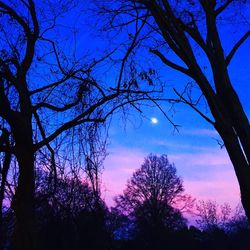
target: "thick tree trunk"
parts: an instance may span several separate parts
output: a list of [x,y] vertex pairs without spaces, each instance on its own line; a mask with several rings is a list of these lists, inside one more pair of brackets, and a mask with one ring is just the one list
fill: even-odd
[[1,177],[0,194],[0,249],[2,250],[3,248],[4,239],[3,238],[3,207],[4,195],[6,182],[9,169],[11,160],[11,154],[9,153],[5,153],[4,162],[3,160],[3,165],[1,173]]
[[30,113],[27,107],[24,112],[16,116],[18,123],[13,124],[13,131],[16,143],[15,148],[15,155],[18,163],[19,169],[18,184],[15,195],[12,201],[12,207],[15,213],[16,221],[11,247],[10,250],[35,250],[35,213],[34,204],[35,182],[34,165],[35,159],[33,146],[32,121]]
[[238,96],[233,87],[230,80],[227,69],[222,60],[221,63],[215,67],[214,66],[215,77],[219,99],[222,106],[220,110],[223,115],[219,116],[226,119],[218,119],[219,127],[217,124],[215,127],[223,140],[229,156],[234,167],[235,172],[237,177],[240,189],[241,195],[241,199],[246,215],[250,222],[250,168],[249,164],[250,158],[250,129],[249,122]]
[[242,204],[249,221],[250,221],[250,171],[249,164],[243,151],[237,135],[235,131],[232,127],[227,126],[229,127],[226,128],[220,124],[215,126],[220,135],[223,140],[229,156],[234,168],[236,174],[240,189],[241,194],[241,198]]
[[215,127],[223,140],[229,156],[233,165],[238,181],[240,187],[242,204],[249,221],[250,221],[250,165],[249,167],[250,159],[250,127],[247,115],[245,113],[239,98],[231,83],[229,74],[228,73],[228,63],[223,49],[216,22],[216,15],[214,15],[213,9],[209,5],[205,7],[207,25],[208,37],[212,43],[213,47],[213,56],[210,57],[210,61],[213,73],[215,86],[217,91],[216,95],[218,98],[219,109],[214,116],[216,122]]
[[[250,127],[248,118],[243,108],[239,98],[231,83],[228,68],[230,61],[239,47],[248,35],[243,36],[232,48],[227,57],[225,55],[217,25],[217,21],[218,15],[227,7],[227,3],[218,13],[215,2],[205,1],[200,1],[206,23],[206,39],[200,32],[200,28],[196,21],[196,17],[194,12],[190,11],[191,22],[186,23],[177,13],[178,10],[173,8],[170,1],[160,1],[152,3],[149,1],[139,1],[138,3],[144,5],[151,13],[159,30],[161,31],[162,37],[168,45],[171,50],[188,66],[184,67],[170,60],[158,51],[155,53],[166,65],[187,75],[195,80],[206,99],[209,107],[214,118],[215,123],[199,110],[193,102],[187,101],[183,98],[184,102],[194,108],[198,113],[215,127],[223,140],[229,156],[232,162],[238,181],[240,187],[242,204],[250,222]],[[213,84],[209,79],[202,69],[200,63],[195,55],[195,48],[190,38],[194,40],[205,54],[207,59],[210,63],[213,77]]]
[[16,218],[16,223],[15,227],[11,246],[11,250],[35,250],[35,225],[34,202],[34,189],[35,185],[34,180],[34,156],[33,152],[26,148],[22,144],[23,150],[22,147],[16,155],[19,166],[19,172],[18,185],[14,199],[12,202],[12,206],[14,210]]

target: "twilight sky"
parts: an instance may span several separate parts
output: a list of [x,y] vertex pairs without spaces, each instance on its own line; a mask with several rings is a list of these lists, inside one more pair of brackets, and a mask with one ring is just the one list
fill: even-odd
[[[109,155],[104,164],[105,167],[103,177],[103,195],[108,204],[112,206],[114,195],[120,194],[125,187],[127,179],[130,178],[134,170],[139,168],[144,159],[149,153],[160,154],[167,154],[171,163],[175,163],[178,173],[183,179],[186,192],[197,199],[210,199],[215,200],[219,203],[229,202],[233,207],[240,201],[238,184],[229,158],[225,149],[221,149],[218,143],[219,137],[216,131],[193,111],[188,107],[176,103],[174,108],[173,121],[180,126],[179,132],[174,132],[173,128],[159,110],[151,108],[144,109],[144,119],[137,113],[128,117],[126,125],[124,125],[124,121],[117,116],[113,117],[109,134],[110,136],[110,143],[108,147],[108,151]],[[245,109],[249,118],[250,110],[249,94],[250,70],[249,56],[250,52],[250,43],[248,40],[238,52],[231,64],[229,70],[232,82],[239,95]],[[186,77],[169,69],[164,69],[161,73],[162,79],[172,85],[185,84],[188,80]],[[156,125],[149,122],[151,117],[156,117],[159,121]],[[171,107],[166,103],[162,105],[166,111]],[[230,39],[229,35],[225,38]]]
[[[185,191],[197,199],[210,199],[215,200],[219,203],[229,202],[233,207],[240,201],[238,184],[234,173],[233,168],[225,149],[221,149],[218,143],[219,137],[215,130],[193,111],[187,106],[176,104],[173,111],[169,113],[174,123],[180,125],[179,132],[174,132],[173,128],[161,112],[155,108],[143,108],[143,117],[137,112],[133,112],[126,118],[126,124],[119,114],[113,116],[109,133],[109,138],[108,155],[104,163],[103,179],[103,196],[109,205],[113,205],[113,197],[121,192],[125,188],[126,182],[131,176],[135,169],[139,168],[142,163],[144,158],[150,153],[157,154],[167,154],[170,162],[175,164],[179,175],[183,178]],[[229,69],[231,80],[241,100],[248,117],[250,116],[250,90],[249,86],[250,80],[250,38],[241,47],[230,64]],[[99,38],[93,25],[93,18],[88,18],[82,22],[77,21],[78,25],[86,27],[87,32],[83,33],[78,41],[78,48],[80,52],[87,46],[90,54],[102,54],[103,50],[107,44],[119,44],[126,34],[121,34],[122,38],[116,37],[108,42],[103,39],[103,33]],[[190,81],[187,77],[164,66],[158,60],[145,56],[143,51],[139,60],[140,65],[146,65],[150,62],[154,68],[155,64],[161,79],[166,85],[166,95],[172,92],[173,85],[181,92],[185,84]],[[242,28],[240,16],[238,22],[233,28],[226,25],[220,26],[220,33],[226,55],[231,50],[232,46],[244,33],[244,29],[249,29],[250,26]],[[117,76],[111,75],[104,77],[103,82],[108,81],[115,81]],[[206,62],[201,54],[199,58],[199,64],[206,66]],[[164,102],[162,106],[166,112],[170,109],[170,105]],[[151,124],[150,119],[155,116],[159,122],[156,124]],[[212,82],[212,77],[208,70],[207,74]],[[250,13],[250,11],[244,9],[245,13]],[[249,23],[249,20],[243,20]]]

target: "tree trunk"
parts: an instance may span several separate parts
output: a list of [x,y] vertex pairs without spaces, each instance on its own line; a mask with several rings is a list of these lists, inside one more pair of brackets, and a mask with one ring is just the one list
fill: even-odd
[[0,248],[1,250],[4,249],[3,246],[4,241],[3,236],[3,207],[4,195],[6,182],[9,169],[11,160],[11,154],[7,152],[6,154],[5,152],[4,162],[3,160],[3,165],[1,173],[1,178],[0,195]]
[[[240,189],[241,194],[241,198],[242,204],[249,221],[250,223],[250,168],[249,164],[250,156],[250,128],[248,119],[244,111],[241,103],[238,96],[233,87],[231,83],[225,63],[221,60],[221,63],[215,64],[213,72],[214,72],[218,95],[221,106],[220,110],[223,115],[220,114],[220,119],[216,119],[218,124],[215,127],[223,140],[229,156],[234,168],[238,181]],[[219,116],[214,116],[218,118]]]
[[[213,125],[220,135],[224,143],[234,168],[238,181],[240,187],[242,204],[250,222],[250,130],[249,121],[238,96],[231,83],[228,68],[230,61],[239,47],[245,41],[244,35],[238,42],[234,44],[230,53],[226,57],[220,35],[220,31],[217,26],[217,19],[219,14],[216,4],[204,0],[199,3],[203,9],[203,12],[206,23],[206,38],[204,38],[196,21],[196,17],[191,9],[190,14],[192,22],[183,21],[179,14],[177,9],[173,8],[170,1],[153,1],[153,4],[149,1],[138,1],[138,3],[143,5],[149,11],[160,31],[163,38],[171,51],[175,53],[180,60],[184,62],[187,67],[177,64],[166,57],[158,50],[154,50],[156,55],[168,66],[194,79],[205,97],[215,122],[210,120],[205,113],[200,112],[195,102],[184,100],[183,95],[179,95],[185,103],[193,108],[204,118]],[[202,69],[202,66],[196,56],[196,49],[191,42],[191,38],[197,43],[209,62],[211,67],[213,78],[213,84],[209,79]],[[227,4],[219,11],[222,11],[227,8]],[[248,37],[247,32],[245,37]]]
[[24,149],[20,151],[17,155],[17,159],[19,166],[19,172],[18,185],[14,199],[12,203],[16,218],[16,223],[14,232],[13,236],[13,240],[10,250],[35,250],[35,230],[34,199],[34,157],[33,152],[30,152]]
[[229,156],[234,168],[236,174],[240,189],[241,197],[241,201],[247,217],[250,222],[250,169],[245,154],[244,154],[242,149],[237,135],[235,131],[232,127],[228,126],[227,129],[225,126],[221,126],[221,124],[219,125],[215,125],[215,127],[219,133],[222,139],[227,150]]

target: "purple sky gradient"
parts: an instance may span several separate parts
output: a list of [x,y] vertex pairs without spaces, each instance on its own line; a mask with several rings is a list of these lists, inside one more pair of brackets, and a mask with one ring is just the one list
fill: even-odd
[[[109,206],[114,204],[113,200],[114,196],[120,194],[124,190],[127,180],[131,177],[133,172],[143,163],[144,158],[151,152],[159,154],[164,153],[168,154],[169,161],[175,164],[179,175],[181,176],[184,182],[185,192],[198,200],[209,200],[207,199],[215,200],[219,203],[229,202],[234,208],[239,202],[239,190],[235,175],[230,161],[225,149],[221,149],[214,141],[214,147],[192,145],[192,141],[190,138],[190,143],[184,144],[180,144],[162,139],[162,140],[150,142],[151,149],[145,149],[117,146],[112,148],[112,142],[109,149],[109,155],[105,162],[105,169],[103,175],[103,196],[108,204]],[[190,130],[191,136],[203,137],[205,133],[208,141],[209,137],[215,133],[213,130],[199,130]],[[161,145],[161,150],[154,151],[154,148],[158,148],[158,145]],[[179,149],[179,152],[175,149]]]
[[[219,203],[229,202],[233,207],[238,204],[240,200],[239,188],[231,162],[225,150],[220,147],[221,140],[217,132],[196,113],[185,105],[177,104],[171,110],[171,105],[167,103],[162,103],[161,106],[167,113],[174,123],[180,125],[179,133],[174,131],[173,127],[164,116],[157,108],[147,108],[143,109],[143,117],[138,113],[132,111],[127,114],[126,123],[119,115],[115,115],[112,119],[109,134],[108,156],[104,162],[103,181],[103,196],[109,205],[114,205],[113,200],[114,196],[121,193],[125,188],[127,180],[131,177],[133,172],[140,167],[144,159],[149,153],[158,154],[167,154],[170,162],[175,164],[178,173],[183,179],[186,192],[195,198],[205,200],[210,199],[215,200]],[[249,58],[250,50],[250,39],[248,39],[236,53],[229,67],[229,72],[232,83],[239,96],[248,117],[250,116],[250,100],[249,102],[250,90],[249,86],[250,78],[250,62]],[[179,73],[164,66],[151,55],[142,54],[138,63],[143,66],[155,66],[159,74],[160,79],[166,84],[165,95],[173,98],[173,86],[181,93],[185,85],[191,79]],[[241,22],[233,27],[224,25],[220,30],[222,41],[226,55],[231,50],[232,46],[244,32]],[[204,66],[208,64],[200,54],[199,59],[199,63]],[[156,124],[151,124],[150,119],[155,116],[160,122]],[[205,73],[212,84],[213,80],[210,70]],[[209,110],[205,105],[200,108],[209,116]],[[116,80],[115,74],[105,80]]]

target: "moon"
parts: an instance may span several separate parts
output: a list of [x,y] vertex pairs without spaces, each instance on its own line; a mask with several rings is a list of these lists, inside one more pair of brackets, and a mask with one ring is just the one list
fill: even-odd
[[157,124],[158,123],[158,119],[154,117],[153,117],[150,119],[152,124]]

